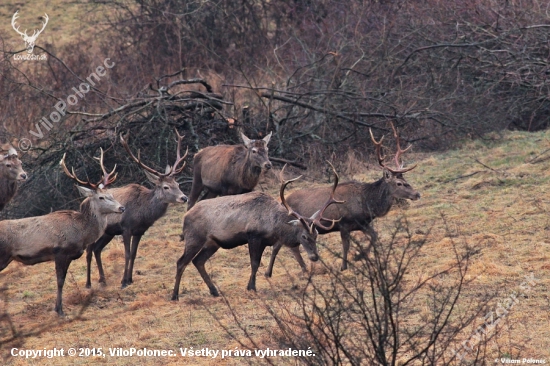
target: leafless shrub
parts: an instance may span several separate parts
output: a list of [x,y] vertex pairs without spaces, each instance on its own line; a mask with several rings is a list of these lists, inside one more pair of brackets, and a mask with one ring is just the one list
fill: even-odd
[[372,255],[362,258],[351,267],[353,275],[347,274],[327,263],[322,263],[325,275],[310,276],[303,290],[285,290],[286,300],[264,301],[264,307],[273,319],[274,327],[272,334],[275,339],[267,342],[257,339],[246,330],[246,323],[228,301],[226,301],[240,332],[225,327],[229,334],[244,347],[305,350],[309,347],[314,350],[316,357],[296,358],[296,362],[311,365],[406,365],[413,364],[432,365],[475,364],[484,362],[488,341],[496,335],[497,331],[487,334],[476,343],[468,354],[456,352],[463,340],[468,340],[477,320],[483,317],[487,304],[495,295],[490,293],[479,294],[474,298],[465,298],[464,291],[473,284],[467,275],[470,262],[479,254],[480,248],[476,248],[454,241],[452,246],[453,262],[443,269],[422,271],[416,278],[410,273],[414,262],[420,259],[430,236],[429,232],[420,238],[410,232],[408,223],[404,219],[397,221],[388,241],[373,243]]

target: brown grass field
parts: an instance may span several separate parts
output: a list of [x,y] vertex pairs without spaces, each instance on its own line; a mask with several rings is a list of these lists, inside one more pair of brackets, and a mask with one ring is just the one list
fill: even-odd
[[[550,358],[549,301],[549,229],[550,133],[529,133],[507,132],[501,135],[489,135],[485,141],[467,141],[460,149],[441,154],[410,154],[407,161],[418,163],[418,167],[408,174],[408,180],[422,195],[422,199],[391,211],[387,216],[376,221],[382,243],[387,240],[392,223],[405,215],[413,232],[433,227],[420,260],[412,265],[408,275],[413,278],[435,271],[451,260],[449,229],[453,232],[454,239],[481,245],[482,250],[471,265],[468,278],[474,280],[463,292],[464,299],[475,299],[481,290],[499,291],[493,306],[517,290],[526,275],[533,273],[536,284],[528,296],[522,296],[504,319],[500,334],[491,344],[489,364],[497,357]],[[211,364],[241,364],[242,360],[235,358],[213,360],[204,358],[72,357],[29,360],[9,356],[10,349],[79,348],[139,348],[178,350],[182,347],[225,349],[243,348],[213,319],[211,312],[230,330],[242,335],[222,298],[213,298],[194,267],[188,267],[183,276],[180,302],[169,301],[173,284],[176,261],[182,253],[183,243],[179,241],[184,207],[171,207],[167,215],[156,223],[143,237],[136,261],[134,284],[125,289],[120,289],[123,266],[123,246],[121,240],[114,240],[103,253],[108,285],[102,288],[97,282],[97,271],[94,264],[92,290],[85,289],[85,258],[80,258],[71,265],[64,290],[65,318],[59,318],[53,311],[56,287],[53,262],[27,267],[14,262],[0,274],[0,285],[6,287],[0,307],[8,315],[0,320],[0,339],[2,358],[9,364],[114,364],[118,365]],[[306,280],[287,249],[279,254],[271,281],[262,277],[271,249],[266,251],[258,277],[256,294],[245,291],[250,269],[247,247],[243,246],[230,251],[219,250],[207,264],[208,271],[249,332],[262,347],[280,348],[274,338],[274,322],[265,309],[264,302],[285,301],[286,293],[303,285]],[[341,249],[338,233],[321,237],[318,242],[322,259],[339,269],[340,260],[329,253],[329,249],[338,253]],[[353,178],[363,181],[376,180],[381,173],[375,168],[357,173]],[[295,360],[282,358],[273,361],[279,364],[293,364]],[[319,273],[314,275],[320,284],[328,274]],[[14,339],[7,319],[10,319],[18,336]],[[263,188],[274,194],[276,187],[263,184]],[[313,184],[301,182],[293,188]],[[248,359],[254,363],[262,363],[260,359]],[[445,227],[442,214],[449,228]]]

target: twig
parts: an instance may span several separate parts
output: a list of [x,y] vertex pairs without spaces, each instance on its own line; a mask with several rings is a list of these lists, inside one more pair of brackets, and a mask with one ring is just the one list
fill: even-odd
[[304,165],[295,161],[291,161],[286,159],[270,157],[268,158],[272,161],[273,161],[281,163],[289,164],[297,167],[304,170],[307,170],[307,166]]

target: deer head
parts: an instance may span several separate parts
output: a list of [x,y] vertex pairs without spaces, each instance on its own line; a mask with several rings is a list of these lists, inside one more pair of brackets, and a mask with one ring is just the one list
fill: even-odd
[[[180,189],[175,176],[183,170],[185,166],[185,160],[188,154],[188,148],[182,158],[180,153],[183,136],[179,134],[177,130],[175,130],[177,137],[177,149],[175,162],[172,166],[168,165],[165,170],[165,173],[161,173],[145,165],[141,160],[139,149],[138,152],[138,156],[133,155],[127,143],[126,139],[128,139],[129,134],[125,138],[120,134],[121,143],[130,156],[144,171],[149,181],[151,181],[155,186],[155,193],[162,202],[167,203],[183,203],[187,202],[188,198]],[[182,166],[178,168],[178,166],[183,162]]]
[[0,177],[3,177],[10,181],[23,181],[27,179],[27,174],[22,168],[22,162],[18,158],[17,151],[10,145],[8,145],[8,152],[4,155],[0,155]]
[[251,165],[254,169],[267,170],[271,169],[272,165],[268,157],[268,148],[267,146],[270,140],[272,134],[271,132],[261,140],[254,140],[250,139],[241,132],[241,137],[245,146],[248,150],[248,159]]
[[111,193],[106,190],[107,186],[116,180],[117,176],[117,173],[115,173],[116,165],[110,173],[107,173],[103,163],[104,154],[102,148],[100,148],[100,156],[99,160],[103,175],[98,183],[93,183],[79,179],[75,173],[74,168],[71,168],[71,172],[66,166],[65,161],[66,154],[64,154],[60,164],[65,174],[78,183],[77,189],[78,189],[82,196],[89,198],[92,205],[97,206],[100,213],[104,214],[113,213],[123,213],[125,209],[122,205],[115,200]]
[[19,26],[16,26],[16,21],[19,16],[17,10],[16,13],[13,15],[11,23],[13,28],[17,33],[21,35],[23,39],[26,44],[26,48],[28,53],[32,53],[34,48],[37,37],[40,35],[45,28],[48,22],[49,18],[47,14],[43,15],[45,20],[42,24],[42,29],[38,30],[34,30],[31,36],[27,35],[27,30],[24,32],[19,31]]
[[406,149],[401,149],[399,136],[397,130],[391,122],[392,128],[396,142],[397,148],[394,159],[396,170],[385,165],[384,162],[385,157],[382,153],[382,143],[384,136],[378,141],[375,140],[371,129],[369,129],[370,135],[375,147],[379,165],[383,168],[384,180],[390,187],[390,192],[394,198],[408,199],[415,200],[420,199],[420,194],[410,186],[403,176],[404,173],[414,169],[417,165],[407,168],[403,168],[403,163],[401,163],[400,158],[402,154],[410,149],[412,145],[409,145]]
[[[285,165],[281,171],[280,176],[281,181],[280,194],[281,203],[287,210],[289,215],[293,216],[297,219],[289,221],[289,224],[301,227],[298,234],[298,239],[308,254],[309,259],[316,262],[318,258],[316,243],[318,232],[315,226],[321,227],[325,230],[329,230],[340,220],[331,220],[322,217],[327,207],[334,203],[344,203],[344,201],[337,201],[334,197],[334,193],[338,184],[338,176],[333,166],[329,163],[333,170],[335,178],[333,188],[330,197],[321,209],[308,218],[301,215],[292,209],[286,201],[284,194],[284,190],[288,184],[295,181],[301,177],[301,176],[288,180],[284,181],[284,173]],[[332,222],[331,226],[326,226],[321,223],[321,220]]]

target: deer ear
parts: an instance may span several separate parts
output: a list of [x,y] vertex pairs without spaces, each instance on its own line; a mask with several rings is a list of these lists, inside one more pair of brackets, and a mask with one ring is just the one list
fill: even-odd
[[241,132],[241,137],[245,146],[248,148],[249,148],[251,144],[251,140]]
[[78,190],[83,197],[89,197],[93,195],[94,191],[94,190],[84,187],[80,186],[76,186]]
[[288,224],[296,226],[300,224],[300,220],[294,219],[296,220],[292,220],[288,222]]
[[149,181],[156,185],[160,182],[160,178],[157,176],[153,174],[146,170],[143,170],[147,177]]
[[267,146],[269,142],[272,135],[272,132],[269,133],[269,134],[262,139],[265,143],[266,147]]
[[389,170],[385,169],[384,169],[383,174],[384,174],[384,178],[387,182],[388,181],[392,179],[392,174]]

